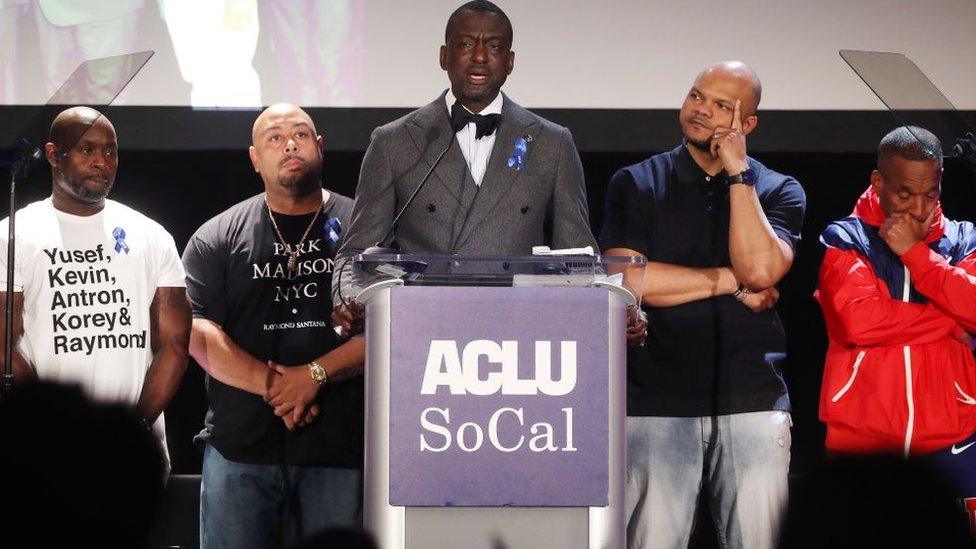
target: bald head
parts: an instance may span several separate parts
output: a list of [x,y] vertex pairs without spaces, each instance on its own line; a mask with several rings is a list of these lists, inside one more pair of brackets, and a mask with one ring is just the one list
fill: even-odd
[[742,62],[734,61],[725,61],[710,66],[699,73],[684,100],[679,115],[679,121],[686,143],[695,149],[694,154],[703,153],[702,161],[716,162],[717,158],[713,152],[712,145],[716,132],[724,132],[737,127],[743,136],[750,134],[758,125],[757,111],[761,94],[761,84],[754,71]]
[[266,108],[255,121],[252,130],[252,146],[248,149],[254,170],[261,175],[267,193],[284,193],[290,196],[302,196],[321,191],[322,151],[324,141],[317,133],[313,122],[306,112],[293,104],[279,103]]
[[98,111],[92,108],[83,106],[77,106],[66,109],[57,115],[52,123],[50,130],[50,141],[62,152],[66,151],[75,145],[89,129],[95,126],[108,130],[114,135],[115,129],[111,122]]
[[45,144],[45,155],[52,168],[52,200],[55,208],[76,215],[90,215],[104,208],[104,201],[113,186],[118,166],[118,145],[115,129],[110,121],[96,110],[86,107],[73,107],[63,111],[55,117],[50,129],[50,142]]
[[718,63],[706,68],[696,78],[695,83],[696,87],[705,80],[716,79],[732,84],[739,84],[743,93],[738,97],[742,102],[743,116],[755,115],[760,103],[762,90],[761,81],[753,70],[743,62],[731,60]]
[[305,111],[296,105],[288,103],[277,103],[265,109],[258,117],[255,121],[252,128],[252,144],[256,145],[258,143],[260,136],[270,130],[279,129],[301,123],[304,123],[309,128],[313,135],[317,134],[313,121]]

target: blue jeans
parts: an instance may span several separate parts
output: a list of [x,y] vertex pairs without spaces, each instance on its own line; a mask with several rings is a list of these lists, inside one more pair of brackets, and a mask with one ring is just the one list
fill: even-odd
[[787,502],[791,420],[788,412],[772,411],[705,417],[628,417],[626,426],[628,439],[626,500],[628,548],[687,548],[692,530],[700,491],[706,489],[721,548],[771,549],[776,547],[780,522]]
[[205,447],[202,473],[200,519],[201,549],[274,549],[292,544],[321,530],[331,527],[360,527],[362,474],[360,470],[304,466],[259,465],[235,462],[226,459],[208,443]]

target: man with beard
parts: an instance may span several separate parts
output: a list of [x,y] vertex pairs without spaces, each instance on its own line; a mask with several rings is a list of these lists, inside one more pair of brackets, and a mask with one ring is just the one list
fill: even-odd
[[[93,108],[75,107],[62,111],[53,121],[44,153],[52,168],[52,196],[28,205],[16,213],[14,324],[15,343],[12,370],[19,381],[39,379],[78,384],[95,400],[133,404],[145,427],[153,430],[165,447],[165,431],[162,412],[176,391],[187,363],[190,320],[183,269],[172,237],[163,227],[140,213],[106,197],[113,186],[118,166],[118,142],[113,124]],[[0,284],[6,285],[7,219],[2,224]]]
[[206,548],[271,548],[291,544],[326,527],[357,525],[360,507],[363,413],[361,376],[364,347],[361,337],[342,344],[337,338],[329,318],[333,258],[353,206],[351,199],[321,188],[323,140],[307,113],[293,104],[276,104],[264,110],[254,123],[249,153],[254,169],[263,181],[265,192],[237,204],[205,223],[191,238],[183,256],[194,319],[189,351],[207,374],[209,409],[197,442],[204,446],[201,499],[201,547]]
[[790,268],[799,238],[806,198],[797,180],[769,169],[746,155],[746,136],[755,129],[762,86],[752,70],[740,62],[724,62],[700,72],[680,109],[679,121],[685,140],[681,146],[617,171],[608,188],[602,245],[608,254],[645,255],[643,299],[650,320],[647,346],[631,349],[628,364],[628,469],[627,478],[628,540],[631,547],[687,547],[701,489],[705,490],[723,547],[775,547],[778,524],[786,501],[790,442],[789,399],[781,371],[787,345],[780,320],[773,308],[778,296],[775,286]]
[[[499,91],[514,68],[513,31],[507,15],[490,1],[478,0],[466,3],[454,11],[447,22],[444,45],[440,47],[440,65],[450,79],[450,87],[428,105],[375,130],[363,160],[351,227],[339,255],[342,263],[383,239],[391,224],[439,156],[443,155],[432,174],[398,222],[395,242],[402,251],[410,253],[479,254],[531,254],[532,246],[550,244],[555,248],[597,246],[589,227],[583,170],[570,132],[522,108]],[[344,329],[354,329],[351,315],[339,315]],[[344,287],[340,293],[347,298],[356,296],[353,287]],[[341,281],[344,286],[352,280],[344,271]]]

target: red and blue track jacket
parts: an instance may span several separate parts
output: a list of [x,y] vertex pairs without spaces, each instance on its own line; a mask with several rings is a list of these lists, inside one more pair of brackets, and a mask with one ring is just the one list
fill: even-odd
[[878,230],[885,218],[876,194],[870,187],[859,199],[852,215],[830,224],[820,237],[827,250],[819,273],[819,288],[814,294],[824,313],[829,340],[820,401],[819,417],[827,424],[827,449],[837,452],[919,454],[940,450],[976,432],[976,363],[964,337],[976,331],[976,231],[972,223],[948,220],[937,210],[928,236],[899,258],[880,237]]

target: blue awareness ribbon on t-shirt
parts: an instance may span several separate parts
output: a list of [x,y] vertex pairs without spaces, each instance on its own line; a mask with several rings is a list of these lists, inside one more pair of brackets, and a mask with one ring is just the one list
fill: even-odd
[[333,243],[338,243],[340,239],[340,234],[342,230],[340,221],[337,217],[333,217],[326,220],[325,225],[325,230],[328,240]]
[[130,250],[129,246],[125,243],[126,233],[122,227],[117,227],[112,230],[112,235],[116,242],[114,248],[115,252],[119,253],[123,251],[128,254]]
[[518,171],[520,171],[524,168],[525,162],[525,156],[527,152],[527,141],[525,137],[520,137],[515,140],[513,155],[507,159],[507,167],[514,168]]

